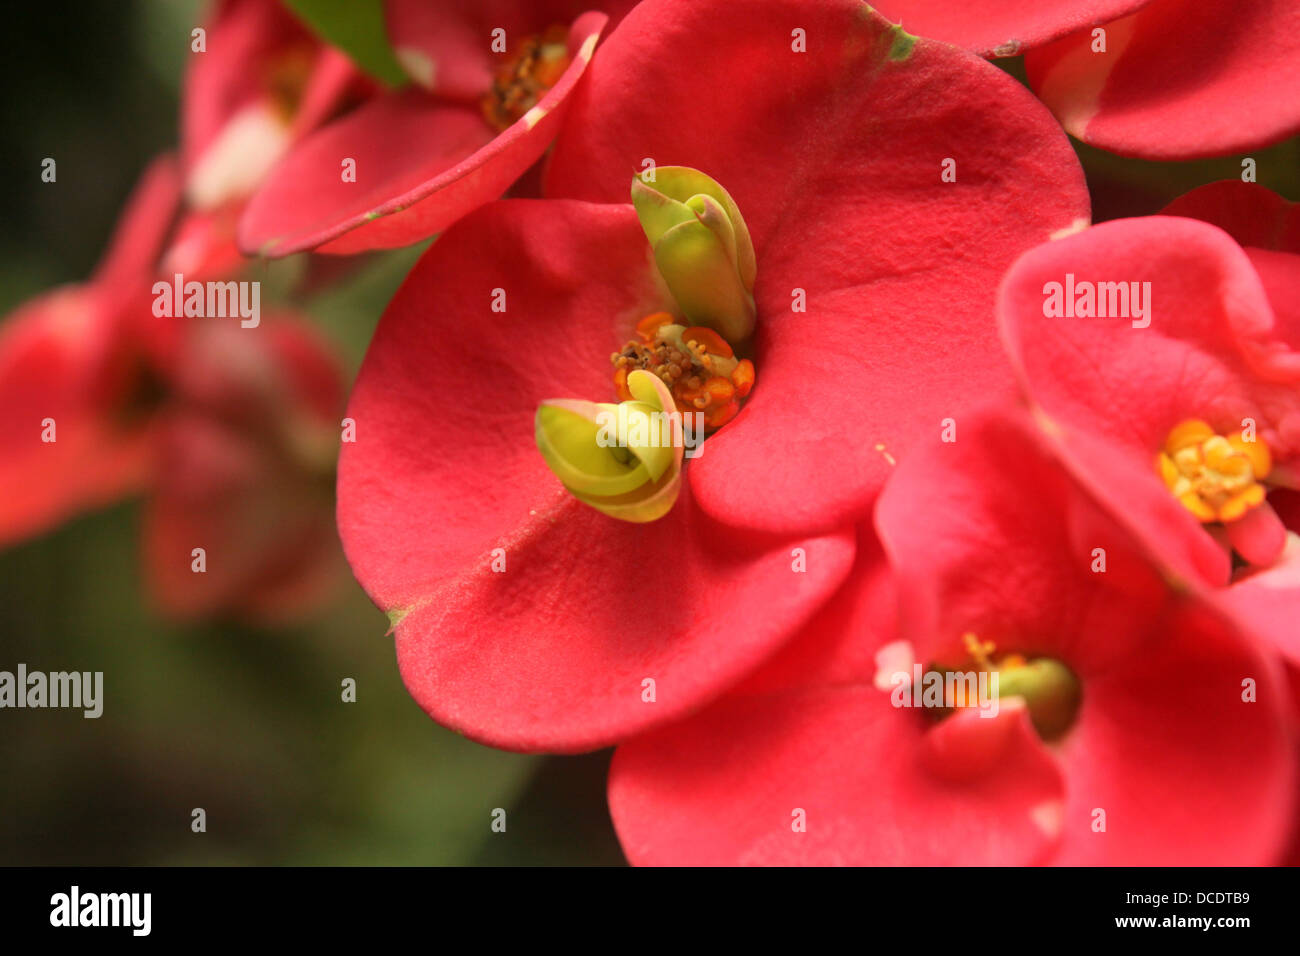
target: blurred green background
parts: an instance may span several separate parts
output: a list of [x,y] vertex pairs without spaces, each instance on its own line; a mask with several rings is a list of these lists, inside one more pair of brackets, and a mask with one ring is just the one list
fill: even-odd
[[[0,864],[616,864],[623,861],[603,802],[608,753],[571,758],[524,757],[482,748],[434,725],[409,698],[398,677],[386,620],[350,582],[322,612],[293,629],[265,630],[225,622],[183,627],[160,620],[147,607],[137,558],[139,507],[131,502],[75,521],[39,540],[0,553],[0,668],[104,671],[106,708],[98,721],[62,710],[0,711]],[[48,0],[6,8],[7,55],[0,60],[4,91],[0,152],[0,313],[49,286],[84,279],[100,255],[131,186],[150,158],[176,143],[179,82],[197,12],[197,0]],[[1240,175],[1240,157],[1178,165],[1125,160],[1080,147],[1099,220],[1152,213],[1193,186]],[[343,285],[306,303],[354,371],[381,311],[419,249],[373,257]],[[1300,145],[1294,141],[1257,153],[1259,181],[1295,200],[1300,192]],[[39,182],[40,160],[58,159],[58,184]],[[340,701],[340,681],[357,680],[357,703]],[[191,833],[191,809],[207,812],[207,833]],[[491,833],[491,811],[507,809],[507,832]],[[999,64],[1022,77],[1019,60]]]
[[[433,724],[406,693],[398,675],[387,620],[350,580],[327,608],[292,629],[257,629],[226,622],[183,627],[160,620],[148,607],[138,561],[139,505],[129,503],[75,520],[46,537],[0,552],[0,669],[104,671],[106,704],[97,721],[70,710],[0,710],[0,864],[615,864],[623,862],[603,800],[608,753],[572,758],[527,757],[483,748]],[[86,278],[102,251],[130,188],[150,158],[177,143],[179,84],[199,6],[195,0],[62,0],[6,8],[7,55],[0,62],[4,91],[0,203],[0,314],[45,288]],[[306,303],[354,372],[383,307],[420,250],[375,257],[344,284]],[[49,155],[58,161],[58,183],[40,183],[40,160]],[[191,809],[206,809],[207,833],[191,832]],[[357,703],[341,702],[341,680],[357,680]],[[491,812],[507,809],[506,833],[491,832]]]

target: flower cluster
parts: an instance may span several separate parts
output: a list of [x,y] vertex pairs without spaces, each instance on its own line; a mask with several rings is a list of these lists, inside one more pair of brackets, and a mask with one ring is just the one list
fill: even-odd
[[[1264,149],[1300,132],[1300,8],[1286,0],[1054,0],[1006,5],[954,0],[648,0],[627,2],[387,0],[383,19],[404,84],[380,85],[270,0],[225,0],[188,82],[181,160],[158,161],[96,278],[28,305],[0,339],[0,404],[7,413],[0,538],[13,539],[134,488],[152,488],[146,542],[161,593],[181,609],[279,608],[326,582],[328,482],[337,456],[337,529],[354,576],[389,618],[405,687],[431,718],[484,745],[565,754],[616,746],[607,787],[611,814],[629,860],[649,864],[1270,864],[1286,860],[1296,833],[1300,552],[1300,213],[1253,177],[1201,185],[1153,215],[1092,224],[1088,182],[1070,138],[1123,157],[1189,160]],[[147,306],[154,279],[242,276],[246,258],[382,251],[437,236],[383,313],[344,411],[337,369],[290,315],[250,338],[238,325]],[[221,573],[197,579],[177,557],[200,539],[221,555]],[[41,418],[58,421],[57,452],[36,442]],[[989,61],[1024,54],[1024,82]]]
[[[644,863],[1268,863],[1282,858],[1292,828],[1296,754],[1287,670],[1297,658],[1297,476],[1296,235],[1292,208],[1260,186],[1218,183],[1187,195],[1159,216],[1091,226],[1082,172],[1061,128],[1115,151],[1187,157],[1264,145],[1297,130],[1296,104],[1268,91],[1248,120],[1215,104],[1288,69],[1287,10],[1253,11],[1239,27],[1279,50],[1247,60],[1223,49],[1177,96],[1142,79],[1202,34],[1211,12],[1174,3],[1044,4],[1018,27],[941,2],[882,5],[910,31],[941,19],[964,46],[997,56],[1027,48],[1032,93],[975,56],[909,33],[857,3],[755,0],[750,30],[721,25],[711,4],[653,0],[636,7],[597,47],[542,173],[543,199],[505,199],[464,217],[426,254],[383,316],[349,404],[367,437],[341,455],[339,525],[353,572],[392,621],[402,675],[415,699],[437,720],[494,747],[570,753],[618,743],[609,782],[610,809],[629,859]],[[656,459],[652,430],[624,442],[603,442],[596,415],[647,415],[723,406],[692,457]],[[992,707],[961,691],[926,709],[919,678],[947,674],[1002,688]],[[742,379],[703,371],[689,349],[709,340],[708,355],[747,363]],[[1110,31],[1111,56],[1081,64],[1087,46],[1092,23]]]

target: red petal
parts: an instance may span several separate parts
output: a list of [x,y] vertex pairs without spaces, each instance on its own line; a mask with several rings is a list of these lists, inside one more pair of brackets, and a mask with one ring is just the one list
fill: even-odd
[[[850,534],[791,541],[755,540],[717,528],[694,508],[687,488],[670,516],[644,527],[621,523],[581,506],[562,490],[533,446],[534,413],[540,400],[561,397],[613,398],[609,355],[629,338],[636,320],[661,308],[643,233],[630,206],[510,200],[490,205],[464,221],[419,262],[381,320],[347,410],[357,424],[357,438],[341,455],[339,526],[353,570],[374,601],[394,618],[402,673],[415,699],[436,719],[478,740],[513,749],[573,751],[598,747],[691,710],[746,673],[796,630],[847,573],[853,549]],[[657,702],[642,702],[642,680],[657,681]],[[792,572],[795,547],[805,548],[806,573]],[[492,313],[494,289],[504,289],[506,312]],[[504,574],[491,570],[497,547],[506,563]]]
[[[123,411],[105,389],[118,344],[117,326],[104,299],[92,290],[71,288],[49,293],[26,304],[4,322],[0,338],[0,445],[6,452],[0,464],[0,545],[35,534],[78,512],[102,505],[143,486],[148,459],[149,421],[117,416]],[[56,440],[48,443],[42,440],[46,419],[53,419]]]
[[1261,185],[1233,180],[1226,180],[1205,185],[1175,199],[1160,214],[1197,219],[1219,226],[1243,246],[1300,254],[1300,204],[1289,201]]
[[[1062,796],[1060,774],[1018,707],[1004,707],[995,719],[981,719],[973,709],[931,729],[923,713],[891,707],[889,694],[868,686],[849,686],[762,697],[731,697],[691,720],[620,746],[615,755],[608,784],[611,813],[629,861],[643,865],[890,865],[1027,864],[1039,860],[1051,846],[1052,836],[1044,827]],[[949,747],[962,762],[983,751],[983,763],[958,780],[934,771],[936,762]],[[806,832],[794,831],[795,810],[805,811]]]
[[[1188,605],[1167,620],[1158,639],[1148,642],[1122,666],[1085,684],[1079,720],[1061,746],[1068,790],[1060,850],[1053,862],[1063,865],[1170,866],[1258,865],[1276,863],[1281,856],[1295,803],[1294,749],[1288,725],[1290,710],[1286,678],[1276,659],[1255,649],[1240,631],[1202,606]],[[1093,831],[1096,809],[1105,810],[1106,832]],[[1246,677],[1255,682],[1255,701],[1244,700]]]
[[170,277],[180,272],[187,281],[205,281],[212,278],[222,278],[235,275],[247,262],[235,243],[235,229],[242,206],[236,202],[209,211],[189,212],[179,222],[161,262],[159,274]]
[[[385,11],[388,31],[396,56],[414,81],[443,99],[474,103],[491,85],[494,64],[501,58],[512,57],[517,51],[517,41],[530,35],[543,33],[549,26],[569,24],[586,10],[601,10],[610,17],[610,30],[634,4],[633,0],[476,0],[472,3],[430,3],[425,0],[385,0]],[[505,53],[494,53],[491,49],[495,29],[505,30]]]
[[983,56],[1015,56],[1076,30],[1097,25],[1127,15],[1143,6],[1151,0],[956,0],[878,0],[872,4],[876,11],[914,35],[929,37],[969,49]]
[[216,145],[232,120],[249,108],[269,106],[278,60],[293,57],[306,61],[315,56],[320,45],[282,4],[256,0],[220,0],[212,17],[206,25],[205,51],[189,53],[190,59],[185,78],[182,111],[182,159],[187,178],[191,177],[209,149]]
[[1300,83],[1300,8],[1290,0],[1259,0],[1245,5],[1234,0],[1156,0],[1135,14],[1106,25],[1106,53],[1092,52],[1092,31],[1084,30],[1025,56],[1029,82],[1071,134],[1092,145],[1122,154],[1153,159],[1183,159],[1234,154],[1278,142],[1300,130],[1300,101],[1294,94]]
[[1270,643],[1294,665],[1300,665],[1300,631],[1295,624],[1300,615],[1300,537],[1293,533],[1288,537],[1282,554],[1272,566],[1247,574],[1218,595],[1222,605],[1249,629]]
[[[1131,652],[1134,642],[1153,627],[1171,598],[1167,581],[1179,581],[1187,590],[1211,575],[1226,580],[1227,558],[1159,481],[1148,482],[1144,471],[1128,471],[1110,448],[1085,436],[1046,433],[1021,412],[970,413],[959,420],[956,442],[933,442],[901,466],[880,498],[875,522],[894,566],[902,599],[903,625],[920,661],[966,659],[961,637],[970,631],[1006,650],[1022,650],[1059,657],[1084,678]],[[1072,446],[1087,460],[1115,458],[1110,468],[1079,480],[1060,464]],[[1111,498],[1121,493],[1126,507],[1112,510]]]
[[[644,158],[698,167],[732,193],[750,226],[758,258],[757,384],[740,416],[719,432],[689,478],[702,508],[722,519],[781,531],[834,526],[864,516],[894,460],[970,401],[1011,387],[991,316],[995,286],[1016,254],[1088,215],[1079,164],[1056,124],[1027,92],[991,65],[926,39],[910,47],[859,3],[761,0],[746,9],[761,31],[736,31],[699,3],[651,3],[638,6],[601,48],[555,148],[547,178],[550,193],[622,203]],[[791,52],[791,27],[807,29],[808,53]],[[957,183],[940,181],[944,157],[956,159]],[[791,312],[795,289],[806,291],[808,312]],[[852,420],[852,439],[846,438],[844,415]]]
[[[994,864],[1046,862],[1262,863],[1277,855],[1293,798],[1286,692],[1279,666],[1204,605],[1171,597],[1152,568],[1136,574],[1142,548],[1112,525],[1108,539],[1094,501],[1062,471],[1022,416],[965,417],[958,442],[919,449],[896,473],[879,501],[878,522],[911,612],[928,605],[930,614],[905,613],[901,633],[921,646],[891,666],[903,669],[943,643],[930,638],[988,622],[981,636],[1060,657],[1082,678],[1084,697],[1077,724],[1050,752],[1029,729],[1021,703],[1006,699],[994,720],[971,708],[934,725],[913,710],[891,707],[891,682],[867,681],[866,651],[887,668],[888,582],[880,579],[878,560],[861,551],[854,574],[824,611],[752,680],[698,716],[624,744],[615,755],[610,781],[611,812],[629,858],[636,863],[757,863]],[[1110,561],[1106,573],[1092,573],[1089,545],[1105,541]],[[1243,675],[1258,681],[1258,704],[1241,700]],[[1094,807],[1106,810],[1106,832],[1093,832]],[[806,833],[790,828],[796,809],[806,812]],[[838,640],[851,625],[857,641]],[[781,663],[795,665],[784,681]]]
[[[1300,353],[1287,347],[1254,266],[1238,246],[1219,229],[1188,219],[1150,217],[1109,222],[1034,250],[1022,257],[1006,276],[999,304],[1005,339],[1028,396],[1053,419],[1079,432],[1112,438],[1128,449],[1136,462],[1151,463],[1174,425],[1190,418],[1202,418],[1221,431],[1242,427],[1243,418],[1255,418],[1260,437],[1267,441],[1275,461],[1286,463],[1300,453]],[[1129,318],[1056,318],[1044,316],[1047,282],[1065,283],[1069,273],[1076,282],[1150,282],[1149,328],[1135,327]]]
[[[249,203],[240,224],[239,243],[246,253],[278,257],[309,249],[341,254],[407,245],[437,233],[482,204],[498,197],[541,156],[555,135],[566,100],[583,73],[606,18],[594,12],[578,18],[568,37],[574,60],[556,84],[525,117],[495,136],[476,106],[449,104],[413,88],[381,97],[317,131],[292,149]],[[342,180],[342,161],[355,159],[356,182]]]
[[1281,520],[1267,502],[1261,506],[1251,509],[1244,517],[1226,524],[1225,531],[1234,550],[1247,562],[1255,566],[1267,567],[1279,558],[1286,544],[1286,529]]

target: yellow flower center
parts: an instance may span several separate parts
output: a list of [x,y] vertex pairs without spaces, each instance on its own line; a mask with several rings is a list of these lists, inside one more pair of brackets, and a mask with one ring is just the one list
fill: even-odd
[[1205,421],[1190,418],[1172,429],[1158,458],[1159,473],[1174,496],[1203,523],[1235,521],[1265,501],[1266,489],[1262,482],[1272,468],[1271,454],[1266,443],[1252,434],[1249,439],[1241,433],[1219,434]]

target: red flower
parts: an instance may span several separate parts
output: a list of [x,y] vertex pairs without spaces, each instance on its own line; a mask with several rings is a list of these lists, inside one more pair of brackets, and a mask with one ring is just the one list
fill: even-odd
[[[319,130],[292,150],[249,204],[239,226],[239,242],[247,253],[277,257],[308,249],[341,254],[406,245],[440,232],[469,211],[503,194],[545,151],[558,130],[564,106],[591,59],[602,30],[632,4],[627,0],[586,3],[573,0],[496,0],[473,3],[428,3],[423,0],[389,0],[386,8],[389,31],[398,58],[417,85],[382,95]],[[355,177],[344,177],[342,163],[354,161]]]
[[[1178,527],[1164,528],[1157,545],[1163,551],[1197,553],[1197,578],[1217,587],[1229,583],[1231,552],[1252,568],[1278,568],[1230,589],[1246,621],[1267,631],[1293,659],[1300,659],[1293,623],[1300,601],[1300,577],[1294,551],[1282,560],[1288,532],[1272,501],[1286,502],[1300,484],[1300,318],[1295,305],[1300,288],[1300,261],[1294,253],[1258,248],[1245,250],[1218,228],[1185,218],[1158,217],[1110,222],[1029,252],[1009,271],[998,306],[1007,344],[1027,398],[1072,439],[1059,443],[1067,467],[1091,484],[1116,513],[1134,512],[1131,484],[1113,481],[1106,473],[1112,464],[1080,452],[1072,438],[1079,435],[1101,436],[1116,442],[1108,456],[1125,458],[1139,482],[1163,489],[1186,506]],[[1221,217],[1248,241],[1294,244],[1293,216],[1285,205],[1261,188],[1218,184],[1179,200],[1170,209]],[[1058,287],[1075,315],[1046,316]],[[1249,228],[1239,225],[1250,210],[1261,213]]]
[[[1060,466],[1050,438],[1019,413],[964,416],[956,443],[936,442],[902,462],[880,499],[876,520],[895,578],[866,533],[854,574],[832,602],[785,651],[739,689],[698,715],[620,746],[610,771],[610,806],[623,846],[632,862],[646,864],[1259,864],[1279,858],[1293,802],[1294,776],[1285,675],[1274,658],[1203,598],[1169,590],[1164,579],[1193,575],[1189,561],[1157,558]],[[913,661],[930,673],[1000,671],[1002,693],[1018,692],[985,717],[967,696],[941,712],[912,709]],[[1181,517],[1172,498],[1140,482],[1133,485],[1133,506],[1169,525]],[[1106,445],[1084,438],[1083,450],[1104,455]],[[1247,703],[1242,678],[1251,678],[1257,697]],[[1105,571],[1098,573],[1097,547],[1105,551]]]
[[1270,145],[1300,131],[1300,16],[1300,7],[1290,0],[1154,0],[1133,14],[1104,25],[1104,37],[1089,27],[1025,55],[1029,82],[1070,133],[1089,144],[1121,154],[1152,159],[1184,159],[1231,154]]
[[242,266],[242,256],[235,244],[235,227],[246,202],[293,144],[348,104],[374,95],[375,85],[361,75],[343,53],[318,41],[278,0],[219,0],[206,29],[203,51],[191,52],[181,111],[182,151],[187,211],[161,267],[165,274],[180,272],[192,278],[230,273]]
[[177,345],[176,327],[152,318],[148,291],[153,269],[179,200],[180,180],[175,161],[168,156],[153,162],[134,192],[102,262],[89,282],[53,290],[21,306],[0,329],[0,442],[6,451],[0,463],[0,545],[41,533],[73,515],[139,490],[145,484],[155,423],[153,395],[139,372],[148,365],[165,364]]
[[[757,666],[808,619],[846,575],[853,550],[851,524],[867,514],[892,461],[965,401],[1010,387],[991,321],[992,288],[1016,252],[1087,216],[1080,171],[1059,130],[1028,92],[975,57],[898,32],[854,2],[807,5],[787,0],[753,4],[753,30],[732,30],[713,3],[644,2],[612,33],[576,95],[550,169],[550,189],[610,203],[506,201],[484,208],[456,226],[422,258],[380,322],[351,399],[358,441],[341,452],[339,523],[349,561],[371,598],[392,617],[402,675],[416,700],[436,719],[478,740],[507,748],[564,751],[594,748],[687,713]],[[608,519],[564,493],[532,442],[538,403],[566,394],[612,400],[610,352],[628,341],[641,318],[677,308],[660,280],[627,189],[644,158],[693,165],[726,186],[748,223],[757,260],[756,382],[744,408],[687,465],[677,506],[660,521],[636,526]],[[807,53],[791,49],[795,27],[807,30]],[[955,161],[956,183],[941,181],[945,156]],[[791,310],[802,290],[808,311]]]

